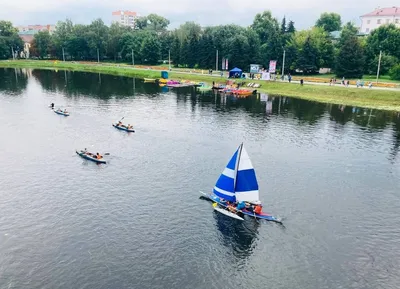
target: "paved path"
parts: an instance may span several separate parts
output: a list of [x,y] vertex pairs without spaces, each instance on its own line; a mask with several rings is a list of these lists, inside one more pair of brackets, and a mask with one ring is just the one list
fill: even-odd
[[[214,77],[217,79],[228,79],[225,77],[221,77],[219,73],[220,72],[215,72],[211,75],[207,73],[201,74],[203,73],[180,71],[172,70],[171,73],[176,73],[188,75],[192,75],[207,76]],[[374,90],[380,90],[393,91],[400,92],[400,88],[378,87],[374,87],[374,84],[371,89]],[[329,83],[311,82],[304,81],[304,85],[312,85],[329,86]],[[357,88],[356,85],[350,85],[346,88],[352,89],[370,89],[367,84],[362,88],[361,87]],[[159,71],[161,74],[161,70],[154,69],[138,68],[132,68],[134,67],[130,68],[134,70],[155,71]],[[300,85],[300,81],[292,81],[291,84],[293,84]],[[339,83],[338,82],[335,86],[336,87],[345,87]],[[252,81],[249,79],[242,79],[248,81]],[[278,82],[284,82],[280,80],[279,80],[275,80]],[[287,83],[287,81],[284,81],[285,82]]]

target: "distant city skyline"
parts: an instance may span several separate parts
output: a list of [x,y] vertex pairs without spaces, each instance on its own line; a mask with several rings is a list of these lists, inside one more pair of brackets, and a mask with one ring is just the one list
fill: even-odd
[[[353,21],[358,26],[362,25],[359,17],[380,7],[391,7],[396,5],[393,0],[382,0],[378,2],[370,0],[364,0],[363,5],[345,0],[330,1],[326,0],[310,0],[306,3],[296,0],[288,0],[279,2],[266,0],[255,5],[252,1],[232,0],[206,0],[195,2],[180,0],[171,0],[167,2],[151,0],[138,0],[134,2],[126,0],[117,0],[106,2],[96,0],[67,0],[56,2],[49,0],[37,0],[34,5],[26,0],[14,0],[3,3],[0,11],[0,19],[12,21],[14,26],[50,23],[55,24],[68,18],[75,23],[88,24],[96,18],[101,18],[108,26],[112,21],[112,11],[125,10],[135,11],[141,15],[156,13],[170,20],[170,28],[175,28],[187,21],[193,21],[203,26],[226,24],[235,24],[246,26],[251,24],[255,15],[269,9],[279,21],[285,16],[289,20],[294,20],[296,29],[306,29],[314,25],[320,14],[324,12],[334,12],[341,15],[343,22]],[[91,7],[86,9],[81,7]]]

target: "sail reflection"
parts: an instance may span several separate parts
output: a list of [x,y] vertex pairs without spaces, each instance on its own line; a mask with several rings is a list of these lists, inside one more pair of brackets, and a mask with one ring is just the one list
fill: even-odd
[[220,233],[222,237],[221,241],[222,245],[230,249],[232,254],[237,258],[242,259],[249,257],[252,253],[255,247],[259,229],[260,223],[255,220],[250,219],[246,218],[245,221],[239,221],[223,215],[217,212],[214,212],[214,217],[216,221],[216,226]]

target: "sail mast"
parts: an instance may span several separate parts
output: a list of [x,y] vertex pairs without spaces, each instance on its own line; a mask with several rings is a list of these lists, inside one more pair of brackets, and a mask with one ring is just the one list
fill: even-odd
[[235,166],[234,181],[234,193],[236,190],[236,184],[238,168],[240,161],[241,152],[242,152],[243,143],[240,144],[242,145],[240,145],[238,150],[238,154]]

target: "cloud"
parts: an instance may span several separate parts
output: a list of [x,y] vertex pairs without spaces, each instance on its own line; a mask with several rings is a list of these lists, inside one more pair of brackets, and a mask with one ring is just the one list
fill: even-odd
[[[263,0],[258,2],[242,0],[203,0],[199,1],[177,0],[162,1],[158,0],[115,0],[111,1],[99,0],[63,0],[59,1],[49,0],[38,0],[34,2],[26,0],[12,0],[1,4],[0,19],[12,21],[15,25],[38,24],[51,24],[69,17],[73,22],[87,24],[92,20],[100,17],[107,23],[111,23],[111,12],[115,10],[132,10],[144,15],[155,13],[163,16],[169,19],[173,28],[186,21],[194,21],[204,26],[234,23],[246,26],[250,24],[256,14],[266,10],[271,10],[274,16],[281,19],[284,15],[295,22],[298,29],[307,28],[313,25],[321,13],[326,11],[339,13],[344,21],[354,21],[358,24],[360,15],[376,9],[376,0],[364,0],[362,6],[358,1],[338,0],[311,0],[307,1],[291,0],[281,1]],[[380,0],[381,7],[389,7],[393,5],[393,0]]]

